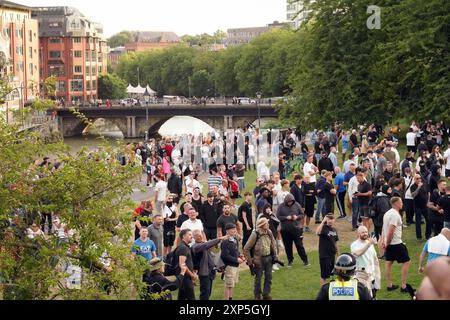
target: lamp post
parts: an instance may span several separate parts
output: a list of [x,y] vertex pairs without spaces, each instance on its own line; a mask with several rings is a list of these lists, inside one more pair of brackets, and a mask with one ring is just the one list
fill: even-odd
[[[149,117],[148,114],[148,106],[150,98],[150,95],[146,87],[145,93],[143,95],[144,100],[146,104],[146,122],[148,126]],[[145,135],[145,139],[147,142],[148,136],[148,130],[146,130]]]
[[258,99],[256,103],[257,103],[258,111],[258,127],[260,131],[261,128],[261,117],[260,102],[262,94],[259,90],[256,94],[256,95]]

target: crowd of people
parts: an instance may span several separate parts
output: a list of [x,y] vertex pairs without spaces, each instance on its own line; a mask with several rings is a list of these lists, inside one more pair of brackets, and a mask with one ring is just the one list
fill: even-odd
[[[303,244],[303,234],[312,232],[311,218],[316,225],[322,286],[326,285],[336,272],[339,236],[335,225],[337,220],[347,220],[353,231],[357,232],[358,238],[351,246],[351,255],[354,259],[354,277],[367,288],[372,299],[381,288],[379,259],[385,259],[386,288],[389,292],[399,289],[405,293],[411,292],[407,280],[410,263],[409,252],[402,239],[402,230],[414,224],[417,239],[422,240],[422,225],[425,224],[425,237],[428,241],[423,250],[423,255],[428,254],[429,263],[438,256],[449,256],[450,190],[446,178],[450,176],[450,141],[446,153],[441,154],[440,149],[444,147],[448,132],[442,125],[428,121],[420,128],[414,121],[406,135],[408,151],[403,159],[398,152],[400,129],[398,125],[383,133],[381,126],[373,125],[358,134],[356,130],[346,132],[337,128],[329,132],[314,131],[309,138],[313,150],[309,149],[305,138],[291,130],[280,136],[278,171],[259,163],[257,168],[249,165],[248,145],[252,143],[254,135],[245,136],[245,149],[238,153],[233,164],[223,165],[211,160],[210,147],[214,142],[205,140],[199,149],[201,161],[197,166],[184,164],[170,158],[170,141],[161,141],[156,152],[163,160],[165,156],[172,167],[156,175],[154,206],[149,202],[141,204],[135,213],[137,237],[139,228],[147,227],[139,221],[140,217],[153,216],[164,222],[157,224],[162,234],[150,237],[160,250],[155,252],[156,260],[149,259],[150,264],[174,252],[179,275],[181,265],[188,265],[188,270],[179,284],[179,299],[194,299],[194,283],[199,279],[201,300],[209,299],[216,272],[220,272],[224,281],[224,299],[233,299],[233,289],[239,281],[239,269],[247,265],[255,278],[254,299],[271,299],[272,272],[280,271],[279,253],[285,252],[288,268],[294,263],[294,246],[304,266],[309,267],[308,255]],[[287,181],[282,160],[300,156],[305,162],[301,172],[293,172],[291,181]],[[257,174],[256,186],[252,192],[245,192],[245,171],[254,169]],[[401,287],[392,283],[392,267],[394,262],[401,263]],[[208,184],[204,191],[198,175],[201,168],[209,170],[209,176],[202,179]],[[342,166],[338,166],[338,149],[342,154]],[[148,206],[146,215],[138,213]],[[424,255],[421,259],[422,273],[425,259]],[[213,248],[221,248],[214,256]],[[236,200],[242,197],[240,206]],[[144,158],[138,163],[145,164]]]

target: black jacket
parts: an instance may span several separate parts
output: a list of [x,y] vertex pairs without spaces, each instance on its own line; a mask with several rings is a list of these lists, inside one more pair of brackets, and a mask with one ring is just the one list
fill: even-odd
[[321,158],[318,163],[318,168],[320,173],[322,170],[326,170],[332,172],[334,171],[334,167],[332,161],[328,157],[326,158]]
[[239,258],[238,242],[235,238],[231,238],[228,240],[222,241],[221,246],[221,258],[226,266],[230,266],[237,267],[239,266],[238,258]]
[[212,206],[206,200],[202,205],[202,206],[199,213],[199,218],[202,222],[204,227],[209,228],[216,228],[217,226],[217,219],[219,218],[221,210],[220,212],[218,205],[218,204],[213,202]]
[[390,200],[390,198],[385,194],[381,192],[379,192],[371,201],[369,205],[376,213],[375,217],[372,219],[375,226],[380,227],[384,226],[383,225],[383,221],[384,215],[387,211],[391,209]]
[[[184,276],[182,275],[178,275],[175,281],[171,281],[167,279],[164,275],[158,272],[151,272],[147,269],[143,276],[143,281],[147,286],[147,292],[146,299],[149,299],[149,294],[156,293],[160,293],[167,290],[174,291],[178,289],[183,280]],[[160,300],[171,300],[171,294],[167,298],[163,298]]]
[[[277,216],[281,223],[281,230],[289,231],[294,234],[298,234],[301,230],[301,224],[299,220],[302,217],[304,217],[304,212],[300,205],[296,202],[291,206],[287,205],[290,201],[295,200],[293,194],[287,194],[285,198],[284,203],[278,207]],[[288,220],[287,218],[292,215],[295,215],[298,219],[296,220]]]
[[178,176],[174,174],[172,174],[168,180],[168,190],[172,193],[174,194],[181,195],[183,191],[182,182],[181,177]]
[[294,197],[295,201],[300,204],[303,209],[305,206],[305,196],[304,189],[299,188],[296,184],[294,184],[291,189],[290,192]]

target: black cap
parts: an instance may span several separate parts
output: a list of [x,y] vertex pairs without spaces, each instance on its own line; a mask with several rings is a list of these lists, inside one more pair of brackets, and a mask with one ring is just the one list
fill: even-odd
[[225,229],[227,230],[231,229],[236,228],[236,225],[232,223],[228,223],[227,225],[226,223]]

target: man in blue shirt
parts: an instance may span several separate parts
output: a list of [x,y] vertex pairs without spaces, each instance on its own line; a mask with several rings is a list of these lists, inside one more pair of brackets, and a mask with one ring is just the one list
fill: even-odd
[[419,263],[419,273],[424,273],[424,266],[425,256],[428,254],[427,264],[429,264],[433,261],[443,256],[450,256],[450,229],[446,228],[443,228],[440,234],[436,236],[429,239],[426,243],[420,256]]
[[345,204],[345,198],[347,189],[345,185],[344,184],[345,175],[341,170],[339,167],[335,167],[335,171],[334,169],[336,175],[335,180],[335,184],[337,191],[337,195],[336,199],[340,214],[339,218],[337,219],[342,219],[346,217]]
[[141,256],[144,258],[148,261],[152,260],[151,259],[156,257],[156,247],[153,241],[148,238],[148,229],[143,227],[140,231],[139,234],[140,234],[140,238],[139,238],[133,242],[132,250],[132,254]]

